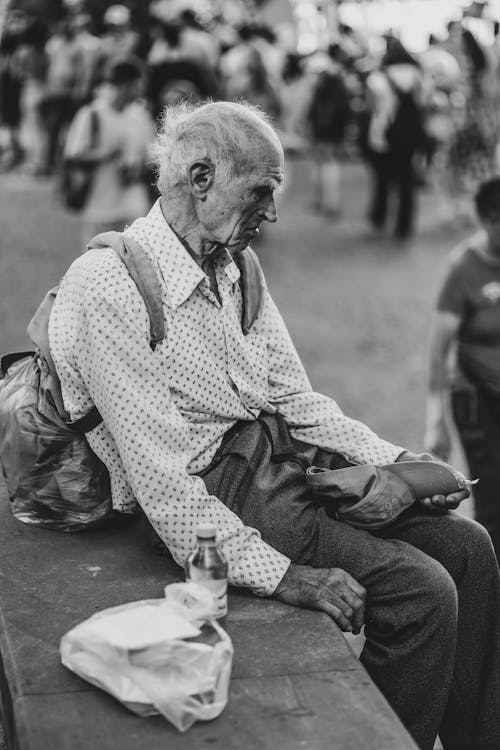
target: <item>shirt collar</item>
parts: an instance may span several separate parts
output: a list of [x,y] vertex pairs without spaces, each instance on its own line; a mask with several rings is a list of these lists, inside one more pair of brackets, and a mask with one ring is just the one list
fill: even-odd
[[[206,279],[206,275],[181,242],[165,219],[158,199],[146,216],[135,221],[126,231],[156,260],[167,291],[167,302],[172,308],[176,308],[186,301],[201,282]],[[226,275],[231,283],[235,283],[240,277],[240,273],[229,252],[225,249],[220,255],[217,264],[221,263]]]

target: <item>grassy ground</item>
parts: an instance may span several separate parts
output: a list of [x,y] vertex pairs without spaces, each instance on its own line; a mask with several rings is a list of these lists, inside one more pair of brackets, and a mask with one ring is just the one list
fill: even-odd
[[[430,316],[448,250],[463,236],[463,232],[440,223],[438,194],[429,191],[421,193],[417,238],[401,247],[388,237],[370,237],[364,219],[368,188],[367,176],[362,165],[348,165],[344,177],[344,212],[340,221],[332,223],[310,211],[311,192],[308,162],[299,160],[289,164],[288,186],[282,198],[279,223],[267,228],[256,249],[264,267],[270,289],[284,317],[315,388],[335,397],[346,412],[364,421],[386,438],[414,450],[420,450],[423,430],[426,359]],[[30,347],[24,330],[39,301],[80,251],[79,220],[63,211],[54,200],[51,185],[18,175],[2,175],[0,179],[0,353]]]

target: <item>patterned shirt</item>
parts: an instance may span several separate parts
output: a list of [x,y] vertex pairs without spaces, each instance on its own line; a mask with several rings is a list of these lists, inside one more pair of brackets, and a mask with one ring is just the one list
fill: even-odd
[[65,405],[73,420],[84,416],[95,403],[104,421],[86,436],[92,448],[109,469],[114,508],[127,512],[134,510],[137,501],[180,565],[193,547],[197,523],[213,522],[218,530],[218,538],[229,563],[229,577],[232,584],[249,587],[259,595],[271,595],[291,562],[263,541],[256,530],[247,526],[218,499],[210,495],[198,473],[209,465],[225,434],[237,420],[253,420],[262,412],[283,414],[296,439],[341,453],[354,462],[381,464],[393,462],[403,449],[382,440],[361,423],[345,416],[333,400],[313,391],[283,321],[266,289],[260,316],[246,337],[241,330],[242,301],[237,267],[226,250],[216,258],[215,273],[220,299],[212,292],[208,278],[165,221],[158,201],[145,218],[139,219],[125,231],[140,244],[157,268],[162,289],[166,336],[153,352],[149,345],[149,320],[144,303],[120,258],[110,249],[90,250],[74,262],[63,279],[51,315],[49,329],[50,348],[60,377]]

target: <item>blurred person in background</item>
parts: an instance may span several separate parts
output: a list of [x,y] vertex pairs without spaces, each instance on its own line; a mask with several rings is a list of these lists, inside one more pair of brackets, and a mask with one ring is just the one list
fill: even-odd
[[22,75],[22,84],[20,108],[21,108],[20,139],[24,154],[24,169],[35,176],[44,174],[44,161],[47,149],[47,134],[41,114],[41,108],[46,92],[49,58],[46,48],[48,29],[45,23],[39,20],[33,20],[28,26],[24,35],[23,44],[19,51],[19,64]]
[[340,46],[331,44],[328,54],[321,57],[323,62],[317,73],[307,114],[307,118],[312,139],[314,171],[313,177],[314,207],[324,215],[334,219],[340,215],[340,198],[341,160],[344,155],[344,143],[346,128],[351,116],[349,93],[345,82],[343,68],[340,62]]
[[150,31],[151,43],[146,58],[148,65],[153,66],[159,65],[166,62],[176,61],[182,57],[181,51],[180,26],[176,21],[170,20],[164,20],[160,18],[154,17],[151,24]]
[[40,112],[46,135],[47,145],[43,169],[46,174],[52,174],[56,169],[61,155],[61,151],[67,127],[75,111],[76,105],[73,98],[76,84],[79,79],[82,61],[81,51],[75,39],[75,31],[68,17],[58,22],[55,33],[48,40],[46,50],[48,57],[48,63],[47,76],[44,95],[40,103]]
[[158,117],[166,106],[172,106],[184,100],[194,103],[206,98],[215,96],[217,89],[215,80],[207,74],[207,70],[190,60],[174,60],[160,63],[150,67],[148,93],[148,97],[151,103],[154,117]]
[[439,295],[433,321],[430,348],[430,368],[425,441],[425,449],[445,461],[449,459],[452,442],[448,413],[451,400],[451,415],[464,449],[471,477],[480,479],[474,490],[474,516],[489,532],[500,561],[500,177],[482,183],[475,197],[475,205],[482,229],[455,249],[449,259],[446,273]]
[[281,98],[280,139],[287,154],[296,154],[305,153],[309,148],[309,140],[310,136],[308,124],[308,112],[312,94],[314,81],[316,73],[308,69],[302,56],[295,53],[289,53],[285,61],[283,72],[283,83],[281,91]]
[[269,42],[261,38],[261,33],[257,27],[245,23],[239,29],[239,42],[222,56],[220,66],[222,77],[222,88],[225,99],[235,101],[243,99],[261,108],[277,122],[281,113],[281,103],[279,87],[276,82],[275,70],[269,60],[273,57],[269,53]]
[[419,55],[424,77],[424,126],[423,169],[426,182],[432,182],[436,184],[442,182],[443,166],[443,158],[453,130],[453,118],[451,113],[455,95],[460,84],[461,70],[458,61],[455,56],[442,47],[442,43],[430,34],[428,49]]
[[453,116],[454,123],[445,156],[445,185],[449,199],[450,213],[449,218],[454,221],[465,221],[469,224],[474,221],[471,208],[472,204],[472,195],[481,181],[495,174],[497,167],[496,151],[498,143],[499,116],[498,107],[498,80],[493,59],[480,44],[469,29],[461,28],[461,49],[458,59],[462,73],[460,87],[453,100],[455,104],[451,111]]
[[206,31],[197,18],[195,12],[191,9],[187,9],[182,12],[180,19],[182,24],[182,47],[184,55],[187,59],[193,60],[215,72],[218,65],[220,54],[220,47],[217,39]]
[[104,14],[103,20],[105,27],[105,31],[101,38],[101,45],[102,53],[101,62],[105,76],[115,60],[122,60],[137,53],[141,40],[139,32],[132,28],[130,9],[126,5],[115,4],[108,7]]
[[207,33],[198,21],[194,12],[189,9],[182,11],[174,5],[165,5],[160,3],[152,5],[149,12],[152,20],[151,27],[151,43],[147,58],[148,64],[157,65],[164,62],[179,60],[188,61],[199,66],[206,71],[207,76],[215,77],[220,53],[218,41]]
[[80,54],[80,65],[73,92],[73,99],[75,106],[75,110],[87,103],[92,99],[95,87],[100,79],[101,75],[101,64],[103,52],[103,46],[100,38],[91,33],[92,19],[88,13],[78,13],[72,21],[75,37],[75,43]]
[[372,192],[369,218],[373,227],[379,230],[385,227],[388,215],[390,196],[394,193],[397,199],[397,209],[394,233],[398,239],[407,239],[412,233],[414,228],[416,184],[413,159],[423,140],[423,109],[422,105],[423,81],[419,64],[397,39],[391,37],[387,42],[387,49],[382,59],[380,67],[371,72],[366,80],[368,103],[370,115],[367,126],[367,144],[368,158],[373,174]]
[[19,58],[19,51],[22,45],[26,26],[26,19],[23,13],[18,10],[8,13],[3,34],[0,40],[0,124],[6,136],[1,155],[1,166],[3,170],[11,169],[22,161],[23,153],[20,143],[19,132],[21,117],[21,97],[23,76]]
[[[148,186],[145,178],[149,147],[154,137],[153,119],[140,100],[143,91],[144,67],[136,58],[114,61],[109,73],[106,89],[90,104],[85,106],[78,112],[69,129],[65,147],[65,158],[86,162],[94,166],[91,189],[82,212],[82,240],[84,246],[94,236],[102,232],[111,230],[122,231],[127,224],[147,211],[150,205]],[[93,109],[96,113],[98,122],[96,145],[91,147],[91,115]]]

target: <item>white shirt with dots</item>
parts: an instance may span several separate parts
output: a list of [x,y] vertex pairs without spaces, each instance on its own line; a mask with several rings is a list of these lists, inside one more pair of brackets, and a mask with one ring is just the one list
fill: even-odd
[[161,281],[166,336],[153,353],[149,344],[149,320],[144,303],[120,258],[110,249],[90,250],[73,263],[63,279],[51,314],[49,328],[50,349],[60,378],[65,406],[74,420],[84,416],[95,403],[104,421],[86,436],[91,446],[109,470],[114,508],[129,513],[138,502],[176,560],[181,565],[193,547],[196,526],[204,521],[216,524],[220,544],[229,562],[229,577],[232,584],[249,587],[258,595],[271,595],[289,566],[290,560],[264,542],[258,531],[247,526],[217,498],[209,495],[202,479],[194,475],[208,466],[228,429],[238,420],[254,420],[260,412],[282,412],[296,439],[341,453],[356,463],[392,463],[404,449],[382,440],[363,424],[345,416],[333,400],[313,391],[281,317],[267,290],[259,317],[247,337],[242,333],[239,270],[226,251],[216,260],[216,276],[221,302],[211,290],[207,277],[168,226],[158,201],[146,217],[137,220],[125,231],[140,244],[156,266]]

